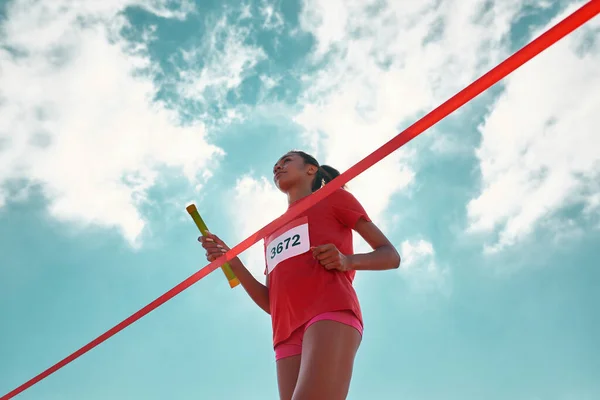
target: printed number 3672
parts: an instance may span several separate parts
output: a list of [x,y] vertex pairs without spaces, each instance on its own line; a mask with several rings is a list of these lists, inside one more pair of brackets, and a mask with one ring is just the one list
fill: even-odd
[[[300,239],[300,235],[296,234],[290,238],[287,238],[281,242],[280,242],[275,246],[271,248],[271,257],[269,258],[273,259],[276,255],[281,253],[283,250],[287,250],[289,247],[291,241],[291,247],[297,246],[301,244]],[[284,246],[285,243],[285,248]]]

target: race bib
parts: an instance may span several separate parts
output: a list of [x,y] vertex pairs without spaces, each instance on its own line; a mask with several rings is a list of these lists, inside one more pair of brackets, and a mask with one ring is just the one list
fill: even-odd
[[310,249],[308,222],[308,218],[303,218],[293,222],[284,232],[271,239],[266,248],[267,273],[271,273],[276,266],[281,262],[292,257],[299,255],[306,252]]

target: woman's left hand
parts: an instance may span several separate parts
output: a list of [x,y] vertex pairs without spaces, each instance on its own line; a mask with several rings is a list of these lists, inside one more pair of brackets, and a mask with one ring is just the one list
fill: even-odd
[[318,260],[327,270],[338,270],[344,272],[352,270],[351,262],[349,257],[341,253],[334,244],[327,244],[311,248],[314,258]]

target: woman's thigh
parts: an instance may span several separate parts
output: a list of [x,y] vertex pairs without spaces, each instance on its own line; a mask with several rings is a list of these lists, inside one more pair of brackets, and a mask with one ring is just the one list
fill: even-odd
[[301,355],[296,355],[277,360],[276,364],[277,368],[277,376],[280,399],[283,400],[291,400],[295,389],[299,373],[301,361]]
[[341,400],[346,399],[348,392],[353,369],[354,360],[362,338],[360,333],[354,328],[339,322],[328,320],[321,320],[308,327],[304,334],[299,374],[292,399],[297,400]]

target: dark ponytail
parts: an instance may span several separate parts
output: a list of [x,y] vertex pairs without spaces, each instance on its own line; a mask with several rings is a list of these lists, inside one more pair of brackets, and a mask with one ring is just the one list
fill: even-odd
[[330,166],[326,165],[321,165],[318,170],[316,174],[315,179],[313,182],[312,190],[313,192],[319,189],[323,186],[331,181],[335,178],[340,175],[340,172],[336,169]]
[[312,191],[314,192],[333,180],[341,173],[336,169],[328,165],[320,165],[314,157],[302,151],[296,150],[288,152],[300,155],[303,159],[305,163],[316,166],[318,169],[313,182],[312,187]]

